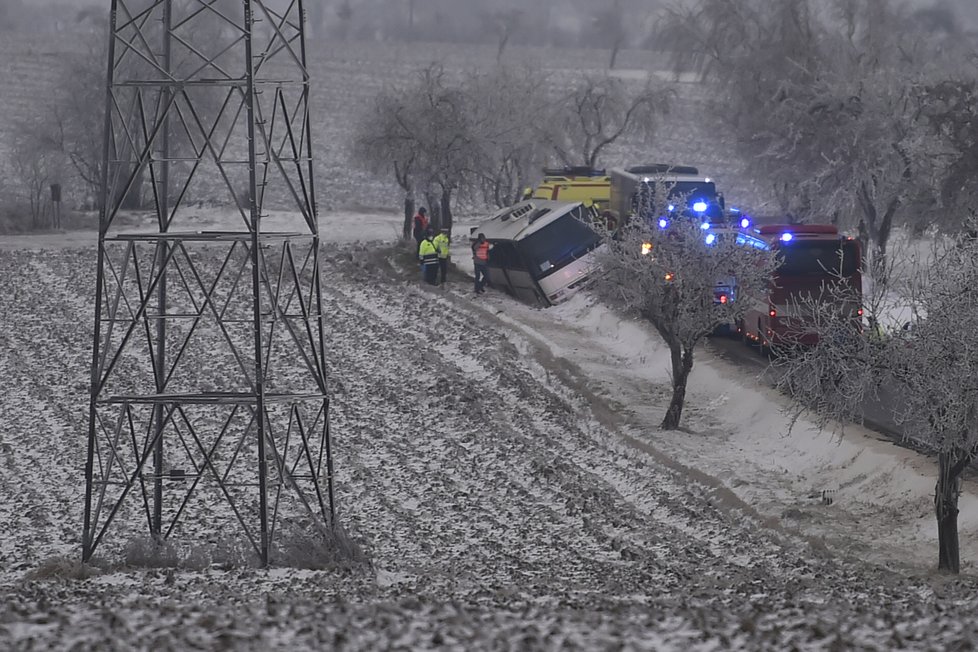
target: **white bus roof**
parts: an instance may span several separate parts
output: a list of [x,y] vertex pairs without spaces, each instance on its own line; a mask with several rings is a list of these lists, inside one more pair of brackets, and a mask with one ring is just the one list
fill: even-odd
[[471,230],[471,235],[475,237],[481,232],[490,240],[519,240],[537,231],[561,217],[582,206],[581,202],[567,202],[533,199],[520,202],[500,210]]

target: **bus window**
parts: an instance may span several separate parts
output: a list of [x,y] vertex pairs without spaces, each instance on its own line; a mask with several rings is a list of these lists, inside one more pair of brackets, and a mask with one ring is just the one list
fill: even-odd
[[600,236],[575,216],[580,210],[562,216],[535,232],[518,241],[518,247],[533,276],[538,279],[558,270],[574,259],[580,257],[600,244]]
[[[778,275],[797,276],[813,276],[840,273],[840,248],[838,242],[812,241],[813,242],[797,241],[779,247],[779,256],[781,260],[778,270]],[[851,276],[858,271],[859,260],[857,244],[853,241],[844,241],[841,247],[841,276],[846,277]]]

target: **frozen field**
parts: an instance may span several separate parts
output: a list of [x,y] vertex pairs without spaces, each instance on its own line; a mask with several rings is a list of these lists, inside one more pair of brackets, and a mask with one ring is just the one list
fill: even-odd
[[[495,293],[475,299],[467,279],[458,275],[446,289],[429,290],[393,263],[391,245],[350,243],[383,236],[396,216],[324,216],[362,226],[327,244],[324,273],[329,329],[332,414],[340,521],[369,559],[318,571],[116,568],[86,580],[35,578],[38,566],[52,557],[77,558],[79,550],[94,253],[89,245],[0,249],[0,394],[4,395],[0,442],[0,648],[232,648],[236,649],[442,647],[460,649],[569,648],[590,649],[875,649],[964,648],[978,640],[973,555],[967,516],[962,514],[966,574],[953,580],[933,575],[929,466],[893,448],[865,453],[860,439],[838,442],[810,431],[786,438],[776,402],[747,377],[727,382],[735,372],[705,355],[693,375],[687,432],[658,433],[667,382],[661,347],[641,325],[620,320],[584,297],[553,311],[531,310]],[[817,478],[840,493],[831,507],[808,495]],[[867,478],[847,495],[840,479],[862,473]],[[846,459],[877,454],[874,464],[846,463]],[[882,488],[906,491],[895,498]]]

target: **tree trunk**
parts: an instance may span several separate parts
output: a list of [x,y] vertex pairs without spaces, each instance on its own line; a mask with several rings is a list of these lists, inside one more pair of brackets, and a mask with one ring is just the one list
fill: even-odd
[[425,192],[424,195],[427,207],[429,220],[429,226],[436,234],[441,222],[441,215],[440,204],[430,192]]
[[935,509],[938,528],[939,546],[939,564],[938,569],[956,574],[960,572],[959,544],[957,518],[958,514],[958,499],[960,487],[960,473],[961,465],[955,465],[954,460],[951,453],[939,453],[939,475],[935,491]]
[[691,348],[684,351],[682,346],[677,343],[670,345],[673,389],[671,401],[660,427],[665,430],[676,430],[679,426],[683,410],[687,384],[689,374],[693,366],[693,356]]
[[453,218],[451,210],[451,190],[443,190],[440,199],[440,219],[441,217],[439,228],[449,229],[448,230],[450,236],[453,225]]
[[413,196],[406,193],[404,201],[404,208],[403,239],[406,241],[410,241],[414,238],[412,236],[413,230],[413,217],[415,213],[415,204]]

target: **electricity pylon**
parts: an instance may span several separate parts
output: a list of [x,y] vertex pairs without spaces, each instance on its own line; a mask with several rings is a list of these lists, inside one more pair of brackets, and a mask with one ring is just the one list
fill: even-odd
[[[231,531],[246,538],[264,566],[273,560],[278,536],[314,533],[333,526],[334,510],[326,351],[309,107],[310,91],[302,0],[112,0],[111,7],[83,535],[83,559],[87,561],[104,541],[140,536],[200,544],[224,541]],[[200,212],[226,205],[234,226],[222,231],[199,231]],[[154,219],[148,227],[127,208],[147,204]],[[270,218],[270,208],[284,211]]]

